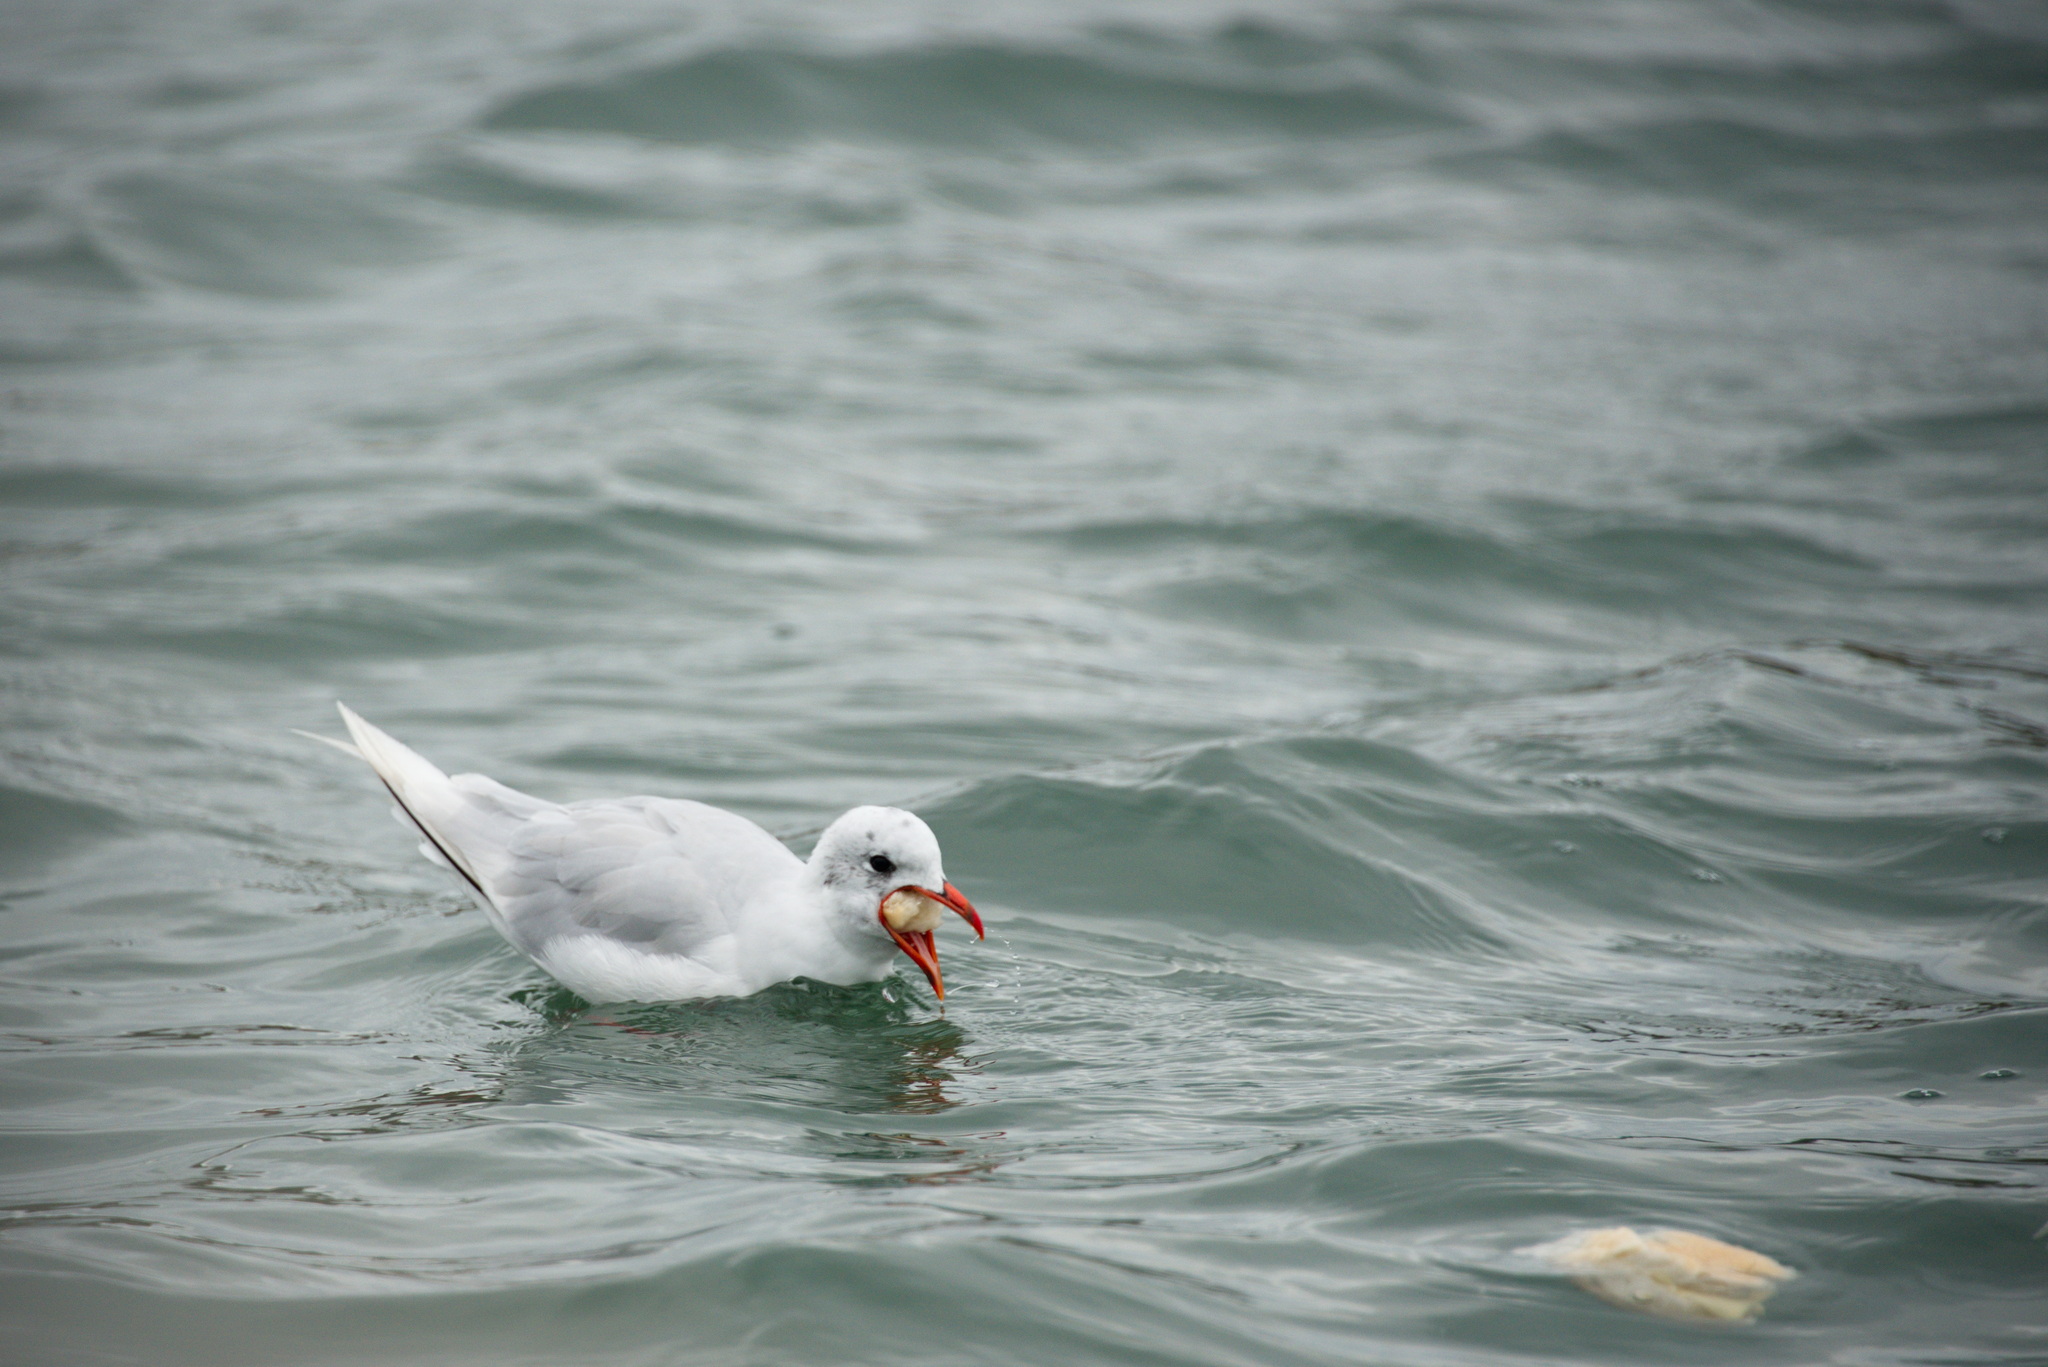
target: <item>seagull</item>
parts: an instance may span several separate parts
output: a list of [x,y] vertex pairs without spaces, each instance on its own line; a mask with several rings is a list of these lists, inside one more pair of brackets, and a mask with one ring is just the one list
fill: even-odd
[[944,876],[938,842],[929,827],[911,812],[884,806],[857,806],[827,826],[806,862],[757,824],[728,811],[695,801],[642,796],[557,804],[522,793],[477,773],[451,775],[337,702],[353,744],[301,732],[367,762],[396,803],[393,815],[420,837],[421,854],[457,875],[502,936],[563,985],[591,1002],[660,1001],[745,996],[796,977],[846,986],[887,977],[900,950],[922,971],[939,999],[945,998],[934,933],[947,909],[967,919],[979,939],[986,933],[976,908]]

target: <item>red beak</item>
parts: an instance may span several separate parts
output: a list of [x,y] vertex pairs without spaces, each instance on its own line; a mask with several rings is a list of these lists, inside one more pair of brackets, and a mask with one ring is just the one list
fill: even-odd
[[[930,931],[898,931],[881,919],[881,924],[897,946],[916,964],[928,979],[938,999],[943,1000],[945,995],[936,948],[935,935]],[[985,938],[984,926],[972,903],[949,881],[939,893],[916,885],[908,885],[908,890],[916,892],[951,909],[968,921],[976,931],[978,938]]]
[[936,893],[921,888],[916,890],[958,913],[975,929],[978,939],[985,939],[985,931],[982,920],[969,900],[952,883],[946,882],[942,891]]

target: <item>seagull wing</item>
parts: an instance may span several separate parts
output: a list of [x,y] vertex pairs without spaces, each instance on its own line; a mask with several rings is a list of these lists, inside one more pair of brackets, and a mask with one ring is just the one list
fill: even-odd
[[687,957],[718,973],[738,972],[736,943],[750,915],[803,868],[800,861],[763,829],[740,816],[695,802],[641,797],[576,803],[536,815],[519,827],[510,848],[510,864],[493,886],[515,944],[545,963],[574,942],[591,938],[646,955]]
[[421,853],[457,873],[506,939],[571,988],[595,999],[667,999],[743,992],[737,936],[748,911],[791,883],[803,864],[765,830],[737,815],[696,802],[642,797],[559,805],[526,795],[477,773],[451,776],[345,707],[339,708],[355,744],[344,747],[367,761],[395,800],[399,817],[421,837]]

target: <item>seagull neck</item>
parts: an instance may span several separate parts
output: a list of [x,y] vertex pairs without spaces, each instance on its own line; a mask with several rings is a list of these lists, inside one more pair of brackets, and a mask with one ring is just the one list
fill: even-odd
[[859,957],[888,961],[895,952],[895,947],[881,928],[875,907],[869,905],[869,897],[865,889],[850,891],[826,877],[826,871],[814,853],[800,876],[806,900],[827,934],[849,952]]

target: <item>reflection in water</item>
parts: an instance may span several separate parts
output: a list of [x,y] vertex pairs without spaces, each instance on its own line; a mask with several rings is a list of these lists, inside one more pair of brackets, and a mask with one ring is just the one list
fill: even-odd
[[553,1056],[563,1047],[593,1061],[658,1071],[644,1075],[673,1085],[688,1076],[710,1084],[722,1096],[798,1103],[852,1113],[937,1114],[957,1104],[945,1087],[978,1066],[963,1051],[965,1031],[944,1017],[923,1017],[924,1006],[905,1000],[901,982],[842,988],[799,980],[747,998],[671,1004],[625,1004],[588,1008],[565,993],[550,996],[548,1017],[560,1030],[522,1042],[521,1053]]
[[[475,1200],[467,1173],[488,1169],[536,1210],[587,1211],[592,1201],[613,1210],[592,1242],[529,1241],[525,1213],[499,1230],[493,1264],[550,1265],[564,1258],[661,1256],[720,1237],[748,1209],[775,1209],[791,1220],[816,1207],[817,1184],[846,1189],[944,1185],[981,1180],[1012,1157],[1001,1136],[919,1132],[963,1103],[962,1088],[980,1068],[963,1030],[893,984],[847,989],[795,983],[744,1000],[594,1007],[560,990],[531,989],[516,996],[540,1017],[501,1023],[482,1047],[448,1060],[457,1072],[399,1090],[299,1106],[267,1106],[242,1113],[254,1132],[198,1157],[180,1183],[188,1238],[269,1258],[281,1256],[264,1228],[245,1227],[231,1211],[259,1199],[360,1210],[453,1208]],[[433,1269],[472,1255],[446,1246],[425,1226],[408,1251],[353,1249],[344,1229],[291,1253],[326,1268],[366,1257],[363,1267]],[[735,1192],[755,1183],[760,1194],[734,1206]]]
[[464,1077],[307,1109],[265,1107],[248,1114],[304,1122],[292,1138],[329,1140],[526,1119],[535,1107],[628,1108],[644,1116],[652,1096],[663,1119],[660,1136],[682,1142],[728,1132],[738,1122],[759,1126],[764,1105],[788,1127],[779,1154],[793,1147],[817,1156],[916,1166],[914,1174],[861,1172],[856,1183],[955,1181],[992,1171],[999,1163],[950,1137],[820,1126],[819,1111],[850,1118],[880,1114],[930,1118],[960,1106],[959,1083],[981,1069],[960,1026],[905,998],[901,983],[845,988],[799,982],[746,998],[687,1003],[590,1005],[562,988],[529,988],[511,996],[540,1015],[542,1023],[509,1030],[484,1051],[454,1060]]
[[[452,1116],[459,1121],[469,1120],[477,1107],[490,1105],[500,1097],[497,1089],[468,1086],[450,1087],[434,1084],[422,1084],[398,1093],[379,1095],[344,1104],[313,1107],[261,1107],[245,1111],[245,1115],[259,1117],[353,1118],[368,1117],[371,1123],[351,1127],[342,1133],[376,1133],[444,1121]],[[321,1132],[307,1131],[307,1137],[320,1137]]]
[[948,1064],[971,1069],[973,1063],[960,1052],[965,1040],[964,1033],[946,1021],[936,1021],[923,1031],[903,1035],[900,1039],[901,1055],[891,1071],[885,1106],[888,1111],[915,1114],[936,1114],[960,1104],[946,1093],[945,1084],[956,1079]]
[[[885,1178],[854,1178],[853,1185],[870,1185],[881,1182],[919,1186],[946,1186],[977,1180],[994,1173],[1009,1157],[981,1153],[937,1137],[905,1134],[875,1134],[864,1137],[893,1148],[888,1158],[900,1162],[950,1161],[952,1165],[941,1169],[905,1172]],[[1004,1133],[998,1131],[978,1138],[1001,1139]]]

